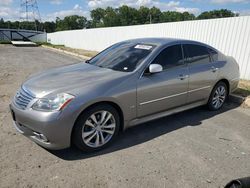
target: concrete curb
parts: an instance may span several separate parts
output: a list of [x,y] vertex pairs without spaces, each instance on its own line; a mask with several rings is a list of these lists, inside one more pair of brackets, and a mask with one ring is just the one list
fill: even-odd
[[91,57],[86,56],[82,55],[72,52],[66,51],[67,50],[58,49],[51,47],[49,47],[45,45],[40,45],[44,48],[46,48],[57,52],[61,52],[66,54],[71,55],[82,58],[82,59],[87,60],[91,58]]
[[229,97],[229,101],[233,102],[234,103],[239,104],[241,107],[246,108],[250,108],[250,96],[246,97],[243,97],[239,95],[235,94],[231,94]]

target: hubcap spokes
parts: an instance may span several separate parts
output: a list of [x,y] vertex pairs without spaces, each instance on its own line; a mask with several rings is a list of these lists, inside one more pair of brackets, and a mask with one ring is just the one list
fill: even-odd
[[225,87],[221,86],[219,86],[216,90],[213,97],[212,102],[213,106],[217,109],[221,107],[225,101],[226,95],[226,91]]
[[93,113],[86,121],[82,129],[82,138],[85,144],[91,147],[97,148],[107,143],[112,137],[115,131],[116,124],[114,116],[109,112],[107,111],[98,111],[100,112]]

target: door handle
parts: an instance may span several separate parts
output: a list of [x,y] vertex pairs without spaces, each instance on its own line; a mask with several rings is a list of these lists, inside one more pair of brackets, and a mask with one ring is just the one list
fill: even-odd
[[211,69],[213,73],[214,71],[214,73],[218,71],[219,69],[219,68],[212,66]]
[[184,80],[190,77],[188,76],[190,75],[185,75],[181,74],[181,76],[180,74],[178,78],[181,80]]

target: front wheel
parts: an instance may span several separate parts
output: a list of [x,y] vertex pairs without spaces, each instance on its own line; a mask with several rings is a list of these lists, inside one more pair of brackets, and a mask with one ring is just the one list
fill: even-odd
[[228,89],[227,85],[223,82],[218,82],[220,83],[217,83],[215,87],[214,87],[212,91],[207,105],[208,105],[208,108],[213,111],[218,110],[223,106],[227,98],[228,94]]
[[105,104],[94,106],[87,110],[82,113],[78,119],[75,125],[73,132],[73,143],[80,149],[86,151],[96,151],[102,149],[110,144],[114,140],[117,135],[119,131],[120,123],[120,118],[118,113],[116,109],[112,106]]

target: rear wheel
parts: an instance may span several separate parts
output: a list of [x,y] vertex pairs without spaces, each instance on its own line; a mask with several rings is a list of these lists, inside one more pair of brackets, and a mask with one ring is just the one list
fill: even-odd
[[213,90],[212,90],[208,103],[208,108],[213,111],[218,110],[223,106],[227,98],[228,94],[228,89],[227,85],[223,82],[222,81],[218,83],[217,83]]
[[114,140],[117,135],[119,131],[120,123],[120,118],[118,113],[116,109],[108,104],[103,104],[92,107],[84,112],[78,119],[75,125],[73,132],[73,143],[80,149],[86,151],[94,151],[102,149],[110,144]]

